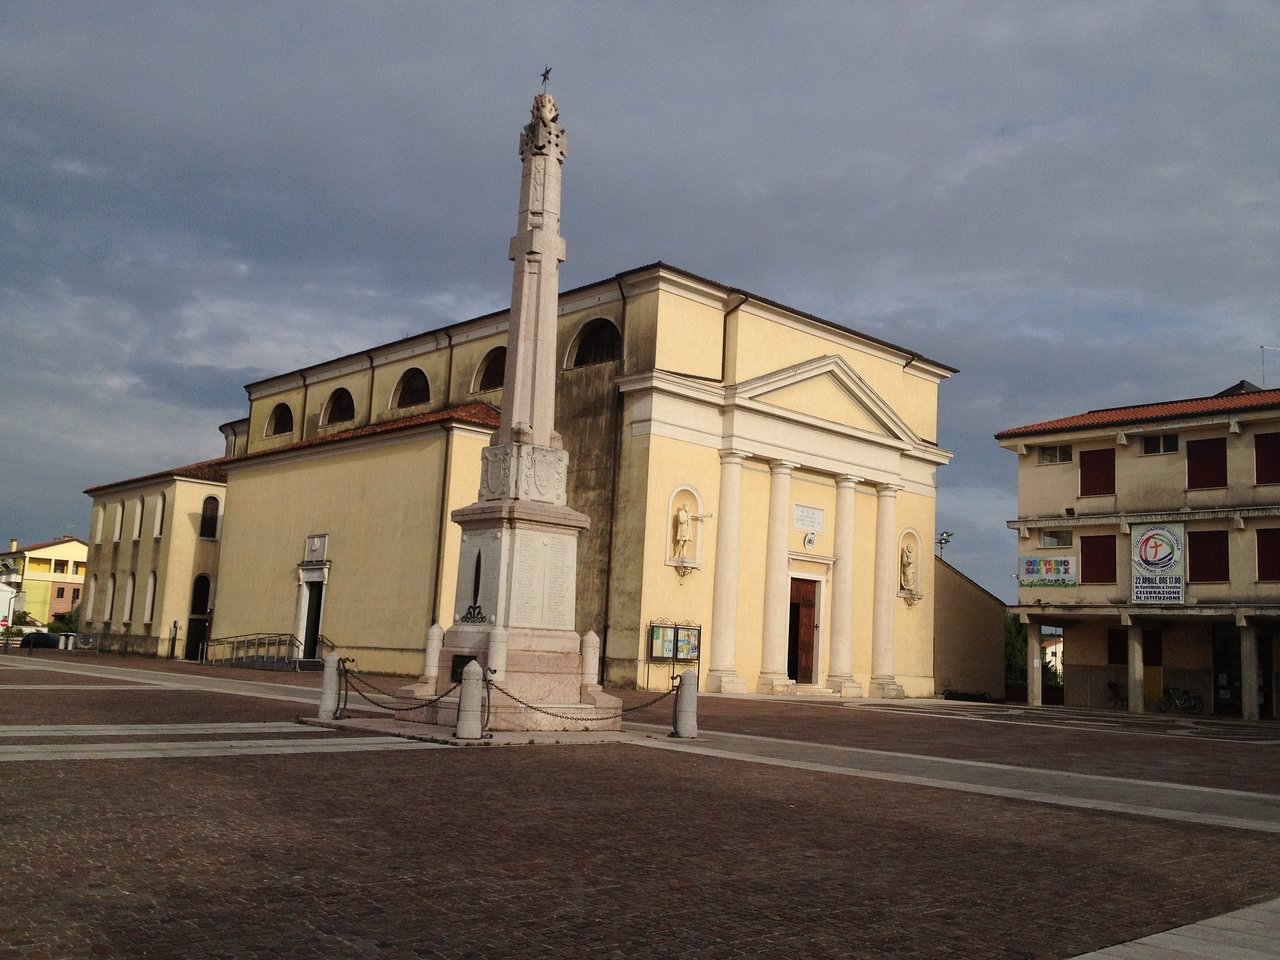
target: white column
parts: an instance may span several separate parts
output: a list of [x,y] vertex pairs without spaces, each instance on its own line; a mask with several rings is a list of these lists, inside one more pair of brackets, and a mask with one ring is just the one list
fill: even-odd
[[771,479],[767,534],[763,619],[762,664],[758,687],[759,693],[786,693],[794,690],[794,681],[787,677],[787,658],[790,592],[789,569],[789,522],[791,507],[790,480],[795,464],[782,461],[774,461],[770,463]]
[[900,698],[905,694],[902,688],[895,680],[893,662],[893,616],[899,581],[899,565],[897,555],[897,534],[895,517],[896,495],[903,487],[891,484],[880,484],[877,488],[877,520],[875,546],[875,576],[872,621],[872,670],[870,694],[875,697]]
[[862,685],[852,678],[853,647],[854,579],[853,565],[854,543],[854,520],[857,477],[845,475],[836,478],[835,539],[831,608],[832,622],[828,686],[842,697],[862,697]]
[[1242,697],[1242,719],[1255,722],[1260,716],[1259,689],[1259,665],[1257,632],[1254,626],[1241,626],[1240,631],[1240,645]]
[[707,692],[746,693],[746,683],[736,672],[737,610],[739,587],[739,538],[742,468],[745,454],[736,450],[722,451],[717,524],[709,673],[707,680]]
[[1128,713],[1143,713],[1145,697],[1142,634],[1142,627],[1131,624],[1127,629],[1127,649]]

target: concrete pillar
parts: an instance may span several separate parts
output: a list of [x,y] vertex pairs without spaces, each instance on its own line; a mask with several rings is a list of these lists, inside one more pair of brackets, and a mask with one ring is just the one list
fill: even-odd
[[1128,693],[1128,712],[1141,714],[1145,712],[1144,695],[1144,679],[1142,633],[1141,627],[1131,624],[1127,629],[1127,646],[1128,650],[1127,669]]
[[1026,642],[1027,684],[1027,702],[1029,706],[1039,706],[1043,705],[1042,682],[1042,663],[1043,649],[1041,645],[1041,633],[1038,624],[1028,624]]
[[895,682],[893,660],[893,616],[899,581],[899,565],[897,556],[896,495],[903,487],[891,484],[882,484],[877,487],[877,519],[875,545],[875,578],[873,594],[872,629],[872,670],[870,693],[873,697],[901,698],[904,694],[902,687]]
[[712,692],[729,693],[746,693],[746,682],[736,673],[737,611],[739,584],[739,537],[742,466],[746,454],[731,450],[721,452],[721,465],[713,594],[712,623],[707,689]]
[[490,672],[489,676],[491,680],[501,681],[506,679],[506,673],[508,654],[508,631],[503,627],[497,624],[490,632],[488,640],[488,646],[487,665]]
[[855,542],[854,533],[854,521],[857,477],[845,475],[836,478],[835,536],[831,607],[832,623],[828,686],[842,697],[861,697],[863,692],[861,684],[854,680],[852,674],[853,655],[854,583],[853,559]]
[[680,683],[677,693],[676,715],[673,736],[680,738],[697,738],[697,672],[688,667],[680,676]]
[[593,631],[588,631],[581,637],[582,677],[582,685],[589,688],[599,686],[600,644],[600,637]]
[[482,704],[483,700],[483,672],[477,660],[469,661],[463,671],[463,678],[459,693],[459,702],[457,724],[454,735],[457,739],[478,740],[482,738],[483,732]]
[[1259,664],[1257,630],[1252,626],[1241,626],[1240,631],[1240,645],[1242,697],[1242,719],[1249,721],[1257,721],[1260,717],[1259,686]]
[[789,623],[790,586],[789,536],[791,508],[790,480],[795,464],[783,461],[774,461],[770,463],[771,479],[767,533],[764,596],[762,665],[758,688],[759,693],[787,693],[794,689],[794,682],[787,677],[787,654]]

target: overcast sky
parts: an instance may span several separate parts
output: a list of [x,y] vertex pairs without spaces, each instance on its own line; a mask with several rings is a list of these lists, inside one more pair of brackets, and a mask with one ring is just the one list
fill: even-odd
[[961,370],[942,387],[940,443],[957,455],[940,473],[939,528],[955,531],[946,558],[1006,600],[1013,597],[1015,458],[991,439],[996,430],[1097,407],[1211,394],[1243,378],[1278,385],[1280,329],[1280,5],[1273,2],[785,3],[165,3],[6,2],[0,9],[0,536],[26,542],[89,533],[87,487],[221,455],[219,424],[247,414],[246,382],[508,306],[519,169],[517,138],[546,63],[569,139],[563,212],[565,289],[659,259],[916,350]]

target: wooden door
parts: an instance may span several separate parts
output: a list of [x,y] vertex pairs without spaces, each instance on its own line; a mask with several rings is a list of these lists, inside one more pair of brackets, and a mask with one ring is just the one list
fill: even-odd
[[789,675],[799,683],[809,684],[815,682],[815,658],[816,580],[792,579],[790,596]]

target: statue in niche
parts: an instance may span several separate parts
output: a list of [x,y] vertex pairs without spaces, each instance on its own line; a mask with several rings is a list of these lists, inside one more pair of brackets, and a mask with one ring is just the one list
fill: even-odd
[[917,594],[917,575],[914,545],[909,542],[902,549],[900,561],[900,584],[903,591],[909,594]]
[[695,514],[690,511],[687,504],[681,503],[676,511],[674,519],[674,548],[673,559],[684,561],[689,557],[691,544],[694,539],[693,523],[705,519],[708,515]]

